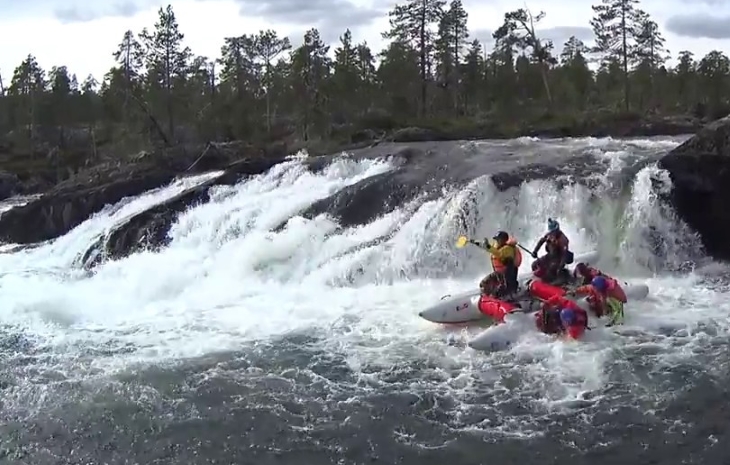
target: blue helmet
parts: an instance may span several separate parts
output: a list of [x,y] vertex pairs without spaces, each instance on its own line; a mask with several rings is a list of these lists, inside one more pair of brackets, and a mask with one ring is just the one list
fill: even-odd
[[601,292],[606,292],[606,291],[608,287],[608,283],[604,277],[600,276],[597,276],[592,279],[591,283],[594,288]]
[[553,232],[558,231],[560,227],[559,223],[555,220],[551,218],[548,218],[547,222],[548,232]]
[[576,314],[574,310],[569,308],[563,308],[560,312],[560,318],[563,325],[570,326],[576,322],[577,318]]

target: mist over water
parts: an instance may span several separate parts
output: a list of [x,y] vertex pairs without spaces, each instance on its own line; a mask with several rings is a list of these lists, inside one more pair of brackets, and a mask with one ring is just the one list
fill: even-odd
[[[546,142],[524,138],[495,144],[519,154],[559,151],[593,155],[599,168],[591,181],[577,184],[566,178],[533,181],[500,193],[487,177],[447,191],[437,200],[416,199],[361,227],[343,228],[327,214],[308,220],[297,215],[311,204],[361,180],[395,168],[386,160],[355,161],[344,155],[317,175],[307,171],[296,158],[235,186],[215,187],[211,202],[184,212],[171,230],[172,244],[159,252],[144,252],[85,271],[78,261],[89,246],[125,218],[208,178],[203,176],[183,180],[105,209],[60,239],[35,248],[0,255],[0,393],[0,449],[24,463],[82,463],[56,461],[73,441],[80,457],[100,463],[123,463],[122,457],[143,463],[229,463],[244,455],[252,463],[275,455],[283,463],[422,463],[431,459],[473,464],[492,446],[496,459],[525,457],[523,441],[551,456],[602,458],[608,452],[633,459],[646,453],[639,442],[658,440],[658,430],[670,441],[691,438],[696,442],[685,453],[686,464],[712,453],[715,441],[679,403],[693,405],[692,393],[727,379],[728,269],[704,257],[698,239],[657,198],[657,189],[670,187],[668,177],[654,166],[656,158],[679,143],[677,138],[622,141],[607,139],[570,139]],[[648,283],[651,298],[628,304],[626,322],[621,328],[592,330],[580,345],[557,341],[541,334],[526,335],[508,351],[488,354],[466,349],[464,342],[484,328],[443,328],[420,319],[416,313],[445,294],[472,289],[489,270],[488,257],[478,250],[452,246],[459,233],[482,239],[504,228],[530,248],[543,233],[548,215],[559,220],[576,254],[599,249],[602,269],[622,279]],[[480,142],[469,142],[470,150],[480,150]]]

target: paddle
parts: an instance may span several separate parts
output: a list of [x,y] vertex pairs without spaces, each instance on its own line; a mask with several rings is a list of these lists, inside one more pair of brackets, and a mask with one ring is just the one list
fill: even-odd
[[468,244],[469,243],[470,243],[468,238],[465,236],[462,235],[457,238],[456,244],[455,244],[457,248],[462,248]]
[[526,252],[531,256],[536,259],[537,258],[537,254],[535,254],[530,250],[518,243],[517,246],[521,249]]
[[[462,248],[466,246],[467,244],[471,243],[469,239],[466,236],[462,235],[457,238],[457,240],[455,246],[458,248]],[[536,254],[534,254],[529,250],[520,244],[517,244],[517,246],[530,255],[534,258],[537,258]]]

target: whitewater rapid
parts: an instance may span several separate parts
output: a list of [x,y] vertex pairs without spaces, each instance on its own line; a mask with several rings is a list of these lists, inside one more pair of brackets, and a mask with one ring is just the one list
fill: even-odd
[[[91,383],[150,366],[173,366],[194,358],[233,351],[274,358],[289,345],[312,356],[298,367],[332,394],[347,392],[352,400],[382,390],[441,396],[452,407],[437,419],[453,430],[490,432],[525,438],[542,433],[549,414],[603,402],[640,405],[677,394],[667,390],[660,373],[682,364],[703,365],[714,356],[718,341],[726,341],[730,331],[726,302],[729,295],[721,276],[726,269],[703,257],[696,238],[657,199],[651,183],[670,183],[652,162],[627,181],[622,173],[648,155],[664,152],[678,144],[676,138],[628,141],[581,139],[552,142],[571,150],[589,150],[606,168],[591,187],[564,184],[560,179],[529,182],[518,188],[499,193],[486,177],[432,201],[414,200],[364,226],[344,229],[327,214],[309,220],[297,215],[309,205],[363,179],[393,169],[388,161],[341,158],[315,175],[295,159],[237,185],[214,188],[211,202],[187,210],[171,229],[172,244],[159,252],[142,252],[86,272],[77,262],[81,254],[119,221],[212,176],[188,178],[105,209],[58,240],[34,248],[0,255],[0,324],[5,332],[18,335],[35,348],[32,356],[6,346],[1,355],[14,367],[13,357],[26,357],[5,394],[3,409],[32,413],[60,400],[40,387],[67,382]],[[619,329],[591,331],[585,343],[575,344],[529,334],[504,353],[484,354],[465,348],[463,342],[480,328],[447,329],[421,320],[416,313],[444,295],[473,288],[489,267],[481,251],[453,248],[454,239],[463,232],[480,239],[504,228],[529,247],[542,235],[548,215],[559,220],[577,254],[598,248],[604,258],[600,266],[623,279],[647,282],[651,298],[628,306],[626,323]],[[354,375],[340,380],[317,367],[333,357]],[[284,375],[252,363],[247,369],[226,376],[245,378]],[[513,150],[538,150],[544,142],[524,138],[510,143]],[[627,366],[627,362],[639,357],[646,371]]]

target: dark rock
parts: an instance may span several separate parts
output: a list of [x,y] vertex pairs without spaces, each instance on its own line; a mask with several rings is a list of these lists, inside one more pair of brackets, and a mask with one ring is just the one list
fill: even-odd
[[[209,201],[209,189],[214,181],[209,181],[187,190],[180,194],[133,216],[125,222],[114,229],[111,233],[89,249],[83,257],[84,266],[91,267],[106,259],[119,259],[141,249],[157,249],[168,244],[169,240],[168,232],[178,214],[195,205]],[[99,250],[102,246],[104,250]]]
[[437,141],[452,140],[459,137],[457,136],[453,138],[441,131],[430,129],[414,127],[409,127],[396,130],[389,138],[392,142],[426,142]]
[[89,268],[97,265],[105,260],[122,258],[142,249],[155,250],[167,245],[169,241],[168,233],[178,215],[194,205],[210,201],[209,188],[215,185],[234,185],[244,177],[264,173],[277,164],[283,162],[286,158],[262,158],[236,162],[228,166],[223,173],[199,185],[186,190],[167,200],[148,209],[134,215],[115,227],[110,234],[101,238],[86,251],[81,260],[84,267]]
[[567,158],[559,150],[552,154],[546,152],[540,154],[540,163],[530,160],[528,164],[515,168],[522,161],[500,146],[495,148],[494,152],[472,151],[462,142],[424,142],[407,144],[382,144],[375,147],[353,152],[353,158],[370,157],[377,152],[384,158],[389,158],[396,167],[391,171],[365,179],[313,204],[300,214],[307,218],[312,218],[324,212],[335,216],[343,227],[365,224],[416,198],[426,201],[440,197],[446,188],[462,186],[484,175],[491,175],[492,181],[499,190],[506,190],[531,180],[549,178],[561,174],[570,179],[565,182],[585,181],[586,176],[599,170],[594,159],[587,155]]
[[21,183],[18,177],[14,174],[3,171],[0,171],[0,200],[4,200],[15,195],[19,194],[21,191]]
[[[97,166],[73,178],[60,183],[41,197],[23,206],[14,208],[0,217],[0,239],[6,242],[26,244],[53,239],[66,233],[109,204],[113,204],[127,197],[139,195],[146,191],[165,185],[181,174],[194,174],[217,169],[225,169],[225,176],[231,179],[245,174],[260,173],[283,161],[283,157],[268,158],[259,156],[230,163],[252,151],[246,143],[234,143],[203,146],[184,146],[158,153],[141,152],[126,164],[120,162]],[[2,177],[0,177],[0,191],[2,187]]]
[[52,239],[63,235],[95,213],[101,210],[105,205],[115,203],[126,197],[134,196],[172,181],[175,174],[168,171],[158,171],[115,181],[99,186],[70,188],[68,187],[55,190],[23,206],[13,208],[0,216],[0,236],[3,241],[21,244],[27,244]]
[[724,260],[730,260],[730,241],[727,236],[730,225],[730,152],[730,117],[725,117],[706,126],[695,135],[663,157],[659,162],[659,167],[668,170],[673,185],[668,197],[676,211],[687,224],[700,234],[704,248],[713,257]]

